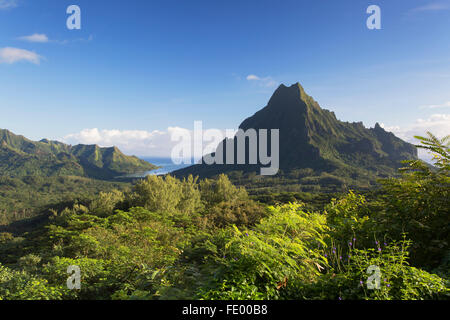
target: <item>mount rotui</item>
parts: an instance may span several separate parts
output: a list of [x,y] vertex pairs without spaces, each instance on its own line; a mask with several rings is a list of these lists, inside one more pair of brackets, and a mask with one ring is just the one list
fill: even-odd
[[[351,123],[338,120],[333,112],[323,109],[319,105],[312,97],[308,95],[300,84],[297,83],[289,87],[281,84],[269,100],[268,105],[242,122],[239,128],[245,130],[252,129],[279,129],[280,141],[280,148],[279,152],[280,170],[277,177],[284,177],[288,183],[294,183],[306,185],[325,185],[366,187],[375,182],[377,178],[395,175],[403,160],[417,159],[417,151],[415,146],[397,138],[394,134],[387,132],[377,123],[374,128],[365,128],[361,122]],[[221,173],[226,173],[233,177],[241,177],[247,175],[258,176],[260,166],[254,165],[207,165],[202,163],[173,172],[175,176],[197,175],[201,177],[211,177]]]

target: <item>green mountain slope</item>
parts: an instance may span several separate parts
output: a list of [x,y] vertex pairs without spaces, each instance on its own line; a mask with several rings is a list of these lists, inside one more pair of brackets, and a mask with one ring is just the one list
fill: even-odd
[[[244,130],[251,129],[280,129],[280,169],[277,180],[279,184],[328,185],[367,187],[379,177],[395,175],[401,160],[418,158],[416,148],[382,129],[378,124],[373,128],[369,129],[364,127],[362,123],[349,123],[338,120],[333,112],[323,109],[319,105],[312,97],[308,95],[300,84],[297,83],[289,87],[282,85],[276,90],[266,107],[241,123],[240,128]],[[237,175],[254,173],[259,174],[259,166],[251,165],[212,165],[200,164],[174,172],[178,176],[184,176],[191,173],[205,177],[211,176],[221,173],[231,173]],[[265,177],[266,183],[275,177]],[[283,177],[282,182],[279,177]]]
[[0,130],[0,176],[4,176],[17,177],[35,175],[40,176],[80,176],[108,180],[121,175],[152,170],[157,167],[134,156],[130,156],[124,155],[117,147],[105,148],[101,148],[96,145],[81,145],[71,146],[60,142],[50,141],[45,139],[38,142],[30,140],[22,136],[16,135],[7,130]]

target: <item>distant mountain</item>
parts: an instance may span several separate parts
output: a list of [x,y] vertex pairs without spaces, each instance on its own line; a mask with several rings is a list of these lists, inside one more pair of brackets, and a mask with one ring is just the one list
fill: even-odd
[[[319,105],[312,97],[308,95],[300,84],[297,83],[289,87],[282,85],[275,91],[267,106],[242,122],[239,128],[244,130],[251,129],[280,129],[280,170],[278,176],[287,178],[290,183],[347,186],[368,186],[379,177],[395,175],[403,160],[417,158],[417,151],[414,146],[398,138],[394,134],[387,132],[377,123],[374,128],[369,129],[364,127],[362,123],[349,123],[338,120],[333,112],[323,109]],[[173,172],[175,176],[184,176],[191,174],[207,177],[222,173],[228,173],[240,177],[244,174],[254,174],[258,175],[260,166],[250,165],[207,165],[203,163]],[[270,180],[274,178],[265,177]]]
[[117,147],[105,148],[101,148],[96,145],[79,145],[73,146],[55,141],[51,141],[44,139],[38,142],[30,140],[22,136],[16,135],[9,131],[0,129],[0,176],[20,177],[29,175],[46,176],[79,176],[100,179],[112,179],[121,175],[152,170],[157,168],[157,167],[134,156],[126,156]]

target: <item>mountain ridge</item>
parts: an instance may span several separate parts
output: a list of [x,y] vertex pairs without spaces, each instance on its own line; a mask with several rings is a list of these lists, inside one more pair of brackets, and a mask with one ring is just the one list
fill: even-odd
[[39,141],[32,141],[21,135],[17,135],[6,129],[0,129],[0,175],[15,177],[30,175],[49,176],[61,175],[68,176],[79,176],[100,179],[110,180],[122,175],[139,172],[149,171],[158,168],[150,163],[133,156],[128,156],[124,154],[116,147],[103,148],[96,145],[88,145],[80,144],[72,146],[58,141],[52,141],[47,139],[43,139]]

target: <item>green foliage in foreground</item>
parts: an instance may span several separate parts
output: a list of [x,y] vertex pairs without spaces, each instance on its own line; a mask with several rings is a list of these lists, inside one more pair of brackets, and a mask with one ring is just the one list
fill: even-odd
[[[442,299],[449,298],[450,293],[447,282],[438,276],[408,265],[408,247],[410,242],[405,240],[388,244],[375,243],[374,248],[364,249],[355,249],[351,244],[344,257],[338,252],[338,248],[334,247],[328,254],[330,265],[329,271],[324,275],[318,278],[316,282],[298,282],[288,287],[286,295],[290,298],[325,299],[353,299],[392,300]],[[380,271],[380,289],[368,289],[367,284],[369,275],[367,271],[370,266],[378,266]]]
[[63,202],[72,202],[79,199],[91,199],[102,191],[110,191],[115,189],[122,190],[130,189],[131,184],[122,182],[110,182],[75,176],[46,177],[36,176],[28,176],[16,178],[0,176],[0,226],[9,224],[12,222],[34,217],[43,212],[48,211],[49,208]]
[[[382,188],[368,198],[353,192],[333,200],[321,212],[299,202],[265,207],[250,199],[246,191],[235,187],[223,174],[219,179],[198,181],[191,177],[184,180],[152,176],[141,181],[130,191],[103,192],[89,202],[72,205],[62,210],[56,210],[45,226],[20,236],[5,232],[0,234],[0,299],[376,299],[380,300],[403,299],[449,299],[449,236],[448,232],[449,182],[448,145],[430,136],[425,142],[437,156],[435,170],[417,161],[410,162],[399,179],[384,180]],[[67,267],[75,264],[81,268],[81,290],[70,290],[66,288]],[[380,271],[380,289],[368,289],[368,268],[375,265]]]

